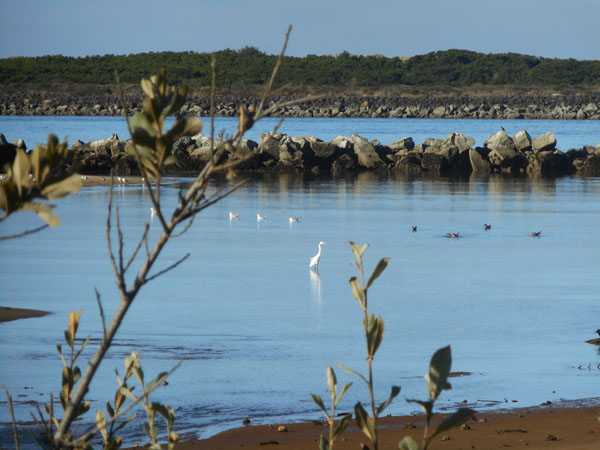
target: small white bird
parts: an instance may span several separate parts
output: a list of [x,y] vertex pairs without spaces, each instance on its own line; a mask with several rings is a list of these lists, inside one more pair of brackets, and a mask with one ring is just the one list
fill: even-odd
[[267,219],[267,216],[265,215],[261,215],[257,213],[257,222],[259,222]]
[[153,207],[151,207],[150,210],[150,216],[152,219],[155,215],[155,212]]
[[318,245],[318,253],[310,259],[309,267],[312,271],[313,269],[318,271],[318,266],[320,259],[322,251],[322,245],[324,245],[327,243],[324,241],[320,241]]
[[240,213],[234,213],[230,211],[229,214],[229,220],[238,219],[240,218]]
[[289,219],[288,219],[290,223],[295,222],[299,222],[301,218],[302,217],[289,217]]

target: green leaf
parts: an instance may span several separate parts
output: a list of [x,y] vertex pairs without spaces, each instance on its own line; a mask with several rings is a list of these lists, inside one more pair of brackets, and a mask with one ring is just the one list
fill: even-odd
[[129,388],[125,386],[121,386],[118,391],[120,393],[126,397],[134,401],[138,400],[137,399],[135,395],[133,394]]
[[314,403],[321,408],[327,417],[328,419],[329,417],[329,415],[321,397],[317,395],[311,393],[309,394]]
[[106,404],[106,408],[108,413],[111,418],[113,417],[115,413],[113,408],[109,401],[107,401]]
[[387,258],[382,258],[377,265],[368,281],[367,286],[368,289],[372,284],[381,274],[385,269],[389,263],[390,259],[389,257],[385,257]]
[[350,419],[352,418],[352,414],[348,413],[343,416],[339,421],[334,429],[332,437],[333,439],[334,440],[346,430],[349,424]]
[[400,392],[401,388],[398,386],[392,386],[390,395],[387,400],[379,405],[376,412],[378,417],[379,416],[380,416],[383,411],[390,405],[393,400]]
[[403,440],[399,442],[399,449],[402,450],[419,450],[419,445],[412,437],[408,436],[403,438]]
[[16,156],[13,163],[13,179],[15,182],[19,195],[23,195],[22,194],[23,189],[29,186],[30,180],[29,174],[30,172],[30,162],[28,157],[24,150],[18,148]]
[[428,376],[429,380],[428,389],[429,394],[434,398],[444,389],[450,389],[451,386],[448,384],[447,379],[449,373],[451,369],[452,358],[451,357],[451,349],[449,345],[436,351],[432,357],[430,364],[429,372]]
[[154,88],[152,83],[149,79],[143,78],[141,81],[141,87],[146,96],[151,97],[155,96],[154,95]]
[[344,366],[343,364],[339,363],[339,365],[342,369],[348,373],[355,375],[362,379],[366,384],[370,384],[369,383],[365,376],[364,376],[358,372]]
[[132,129],[131,137],[134,144],[140,146],[149,148],[153,148],[156,144],[156,136],[152,135],[145,129],[141,127],[137,127]]
[[368,246],[368,244],[364,244],[362,248],[360,247],[355,243],[351,241],[348,241],[352,248],[352,250],[359,264],[362,264],[362,257]]
[[374,441],[376,436],[374,424],[373,420],[363,408],[359,401],[354,408],[355,413],[355,417],[357,424],[361,429],[366,436],[372,441]]
[[152,122],[146,114],[137,112],[129,119],[129,123],[132,130],[132,134],[135,134],[138,129],[140,133],[143,131],[149,136],[155,139],[157,134]]
[[328,365],[326,373],[327,377],[327,382],[328,388],[332,395],[332,396],[336,396],[337,384],[337,379],[334,371],[332,367]]
[[96,415],[96,426],[100,429],[102,429],[106,427],[106,417],[104,413],[100,410],[97,410]]
[[471,416],[476,412],[469,408],[461,408],[457,411],[440,423],[434,432],[431,436],[431,439],[440,433],[461,425],[468,421]]
[[160,414],[171,427],[175,419],[175,410],[167,405],[165,405],[155,402],[150,404],[152,409]]
[[432,411],[433,407],[433,402],[431,401],[425,401],[410,399],[405,400],[410,403],[415,403],[419,404],[422,408],[426,416],[431,416]]
[[50,199],[55,199],[59,198],[78,192],[82,186],[83,182],[80,175],[76,174],[72,174],[72,175],[58,182],[48,185],[42,189],[41,194],[44,197]]
[[353,383],[345,383],[342,388],[340,392],[336,398],[334,404],[335,407],[337,407],[340,402],[345,395],[347,391]]
[[366,300],[365,294],[356,277],[352,277],[351,279],[350,277],[349,283],[352,289],[352,292],[354,297],[360,304],[363,309],[363,311],[366,307],[365,298]]
[[373,314],[369,314],[365,328],[366,329],[368,349],[370,357],[373,358],[381,344],[384,336],[385,330],[383,319],[379,316],[375,319]]

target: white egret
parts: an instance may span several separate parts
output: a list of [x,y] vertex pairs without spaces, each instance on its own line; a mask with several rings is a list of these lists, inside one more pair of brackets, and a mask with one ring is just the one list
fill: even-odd
[[322,249],[322,245],[325,245],[326,243],[325,241],[321,241],[318,245],[318,253],[310,259],[309,267],[312,271],[314,269],[313,268],[318,271],[318,265],[320,260]]
[[267,218],[267,216],[265,215],[261,215],[257,213],[257,222],[259,222],[263,220],[266,220]]
[[229,219],[231,220],[235,219],[239,219],[240,217],[240,213],[234,213],[230,211],[229,214]]
[[302,217],[289,217],[289,219],[288,219],[290,223],[295,222],[299,222],[301,218]]
[[150,216],[152,219],[155,215],[155,212],[153,207],[151,207],[150,210]]

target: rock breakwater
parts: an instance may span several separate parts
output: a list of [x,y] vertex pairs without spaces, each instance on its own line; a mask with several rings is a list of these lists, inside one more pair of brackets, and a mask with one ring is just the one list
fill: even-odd
[[[571,174],[586,176],[600,176],[600,144],[564,151],[557,149],[556,137],[551,131],[532,138],[526,130],[521,130],[512,137],[502,130],[489,136],[482,147],[476,147],[474,139],[459,132],[452,133],[444,139],[429,138],[417,145],[411,137],[402,138],[389,145],[383,145],[376,140],[370,141],[358,135],[339,136],[327,142],[312,136],[295,137],[280,133],[262,133],[259,142],[244,140],[233,158],[244,158],[238,169],[243,172],[298,172],[336,176],[363,171],[393,172],[414,175],[453,176],[473,176],[486,177],[493,173],[554,177]],[[112,169],[116,175],[140,175],[130,142],[113,135],[108,139],[86,143],[78,141],[71,146],[65,170],[72,173],[107,175]],[[167,168],[167,175],[193,175],[203,168],[210,156],[211,137],[198,135],[178,140],[173,149],[177,162]],[[22,140],[11,144],[0,133],[0,167],[14,159],[17,148],[27,148]],[[221,145],[220,141],[214,141],[215,146]]]
[[[462,118],[485,119],[529,119],[600,120],[600,93],[580,95],[553,95],[539,96],[527,95],[451,96],[429,95],[395,96],[328,96],[278,108],[272,116],[285,117],[335,117],[388,118]],[[0,115],[69,115],[92,116],[115,116],[124,114],[118,97],[110,94],[102,95],[77,96],[65,94],[30,92],[13,92],[0,89]],[[240,106],[257,105],[261,99],[254,96],[218,96],[216,100],[216,115],[221,116],[236,116]],[[206,96],[191,96],[181,110],[182,115],[201,116],[206,117],[210,115],[210,99]],[[129,94],[126,99],[130,112],[138,111],[144,98],[140,95]],[[272,104],[295,99],[288,97],[276,97],[272,99]]]

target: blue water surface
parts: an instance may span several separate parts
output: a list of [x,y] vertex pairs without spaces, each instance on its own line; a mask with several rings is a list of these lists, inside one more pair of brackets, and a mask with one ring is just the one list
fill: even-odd
[[[377,400],[385,400],[391,385],[402,385],[402,393],[388,409],[393,415],[419,412],[406,398],[426,398],[425,373],[434,350],[451,344],[454,371],[464,372],[441,397],[439,407],[446,410],[465,404],[479,410],[599,396],[600,358],[596,346],[585,343],[600,326],[598,251],[600,247],[600,179],[571,177],[538,180],[492,177],[487,180],[454,181],[384,178],[365,173],[352,178],[335,180],[290,174],[252,180],[224,200],[201,213],[186,234],[169,242],[152,274],[162,270],[189,252],[191,258],[142,289],[99,371],[89,395],[94,411],[115,395],[115,367],[123,373],[123,358],[134,350],[139,351],[147,378],[186,360],[154,398],[176,408],[177,431],[201,438],[240,425],[246,415],[256,424],[319,419],[322,415],[309,398],[310,392],[326,397],[326,365],[335,367],[340,382],[355,382],[339,410],[350,411],[356,401],[369,401],[363,383],[340,369],[338,363],[366,372],[361,309],[351,294],[348,279],[356,273],[348,240],[370,244],[364,260],[369,273],[381,257],[391,257],[390,265],[368,292],[371,311],[384,317],[386,336],[374,362]],[[24,238],[0,242],[0,305],[51,311],[49,316],[0,324],[0,383],[6,385],[15,399],[17,419],[27,421],[33,407],[59,391],[61,364],[54,345],[61,341],[70,310],[83,310],[79,336],[102,337],[102,326],[94,289],[98,289],[107,318],[119,303],[106,245],[107,187],[85,187],[79,193],[56,202],[62,225]],[[119,208],[127,258],[149,222],[151,244],[161,231],[156,217],[150,218],[150,201],[141,186],[116,187],[113,201]],[[34,214],[20,213],[0,224],[1,236],[39,225]],[[164,210],[172,210],[184,185],[177,181],[162,189]],[[308,262],[321,240],[325,241],[318,274],[309,271]],[[127,430],[128,442],[144,442],[139,425]],[[142,260],[138,258],[128,275],[130,284]],[[0,422],[9,422],[8,409],[1,407]],[[445,238],[449,231],[460,232],[461,239]],[[239,220],[229,221],[229,211],[240,212]],[[93,350],[93,342],[83,355],[82,366]],[[215,181],[210,190],[222,189],[226,182]],[[288,216],[302,217],[300,222],[289,224]],[[256,213],[267,215],[267,221],[257,222]],[[539,238],[529,237],[531,231],[543,231]],[[492,229],[484,232],[482,224],[492,223]]]

